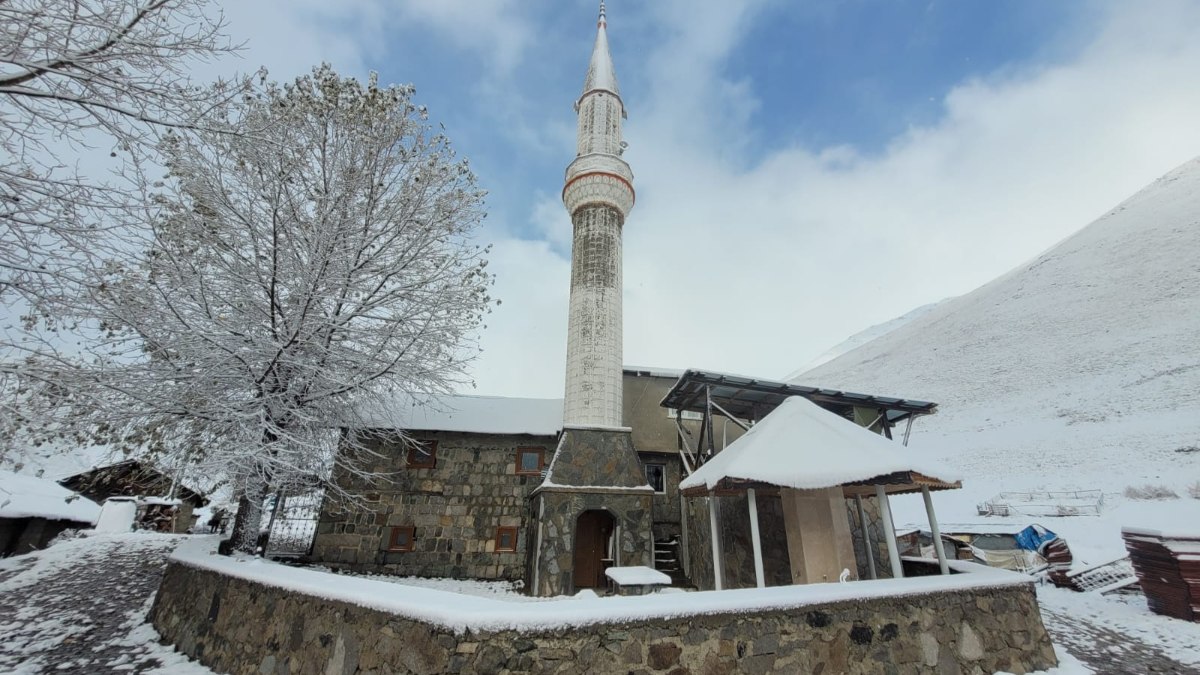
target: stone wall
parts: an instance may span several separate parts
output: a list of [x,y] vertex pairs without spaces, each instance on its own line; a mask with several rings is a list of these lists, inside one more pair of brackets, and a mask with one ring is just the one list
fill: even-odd
[[171,561],[151,613],[151,621],[163,637],[183,653],[220,672],[250,675],[409,673],[669,673],[677,675],[696,673],[959,673],[1024,672],[1056,666],[1053,648],[1042,624],[1031,583],[819,604],[792,609],[655,619],[533,631],[468,631],[460,633],[389,613],[280,589]]
[[[370,448],[381,455],[372,471],[389,477],[370,479],[342,474],[337,480],[343,490],[363,497],[359,503],[341,503],[329,499],[323,504],[311,557],[315,561],[334,568],[403,575],[515,580],[524,578],[530,528],[528,497],[541,481],[540,475],[516,475],[517,448],[541,448],[547,463],[555,446],[553,437],[470,434],[443,432],[416,432],[414,439],[438,441],[434,468],[407,468],[407,446],[393,435],[372,440]],[[414,526],[414,550],[403,552],[388,551],[390,527]],[[518,539],[515,552],[495,552],[498,527],[517,527]]]
[[600,428],[565,426],[543,484],[536,493],[533,511],[540,522],[532,534],[535,542],[528,581],[533,594],[545,596],[575,593],[574,568],[576,549],[576,528],[580,515],[586,511],[602,511],[610,515],[620,536],[608,564],[626,566],[653,565],[653,547],[651,510],[654,493],[647,484],[644,468],[632,444],[629,428]]
[[[748,499],[745,495],[714,497],[718,505],[718,517],[724,589],[732,589],[757,587],[749,518]],[[766,586],[791,585],[792,579],[781,502],[777,495],[758,495],[756,500],[759,520]],[[686,500],[688,510],[690,579],[696,587],[702,590],[715,589],[707,498],[691,498]]]
[[700,590],[709,590],[714,588],[714,582],[711,538],[709,521],[708,498],[696,497],[698,498],[685,498],[683,527],[687,528],[688,550],[680,553],[688,557],[688,576],[693,585]]
[[866,555],[868,550],[872,552],[877,579],[892,578],[892,573],[886,539],[879,503],[877,497],[862,497],[863,511],[866,517],[869,548],[864,546],[862,536],[862,525],[859,518],[857,504],[854,498],[846,498],[847,515],[850,525],[859,577],[861,579],[870,579],[870,567]]
[[653,537],[657,540],[667,539],[680,535],[680,502],[678,486],[682,478],[683,468],[678,455],[640,452],[639,457],[643,464],[650,463],[662,464],[665,468],[665,493],[652,495],[652,508]]
[[613,565],[630,566],[653,566],[653,553],[649,517],[651,496],[644,494],[591,493],[563,491],[544,491],[537,496],[545,507],[541,509],[541,554],[537,558],[540,568],[529,572],[528,583],[532,593],[539,596],[572,595],[577,591],[574,582],[575,529],[580,515],[589,510],[607,511],[612,516],[619,531],[618,550],[614,552]]
[[75,521],[57,520],[49,520],[42,518],[0,518],[0,558],[12,555],[19,555],[46,548],[55,537],[69,529],[81,529],[90,527],[89,524]]

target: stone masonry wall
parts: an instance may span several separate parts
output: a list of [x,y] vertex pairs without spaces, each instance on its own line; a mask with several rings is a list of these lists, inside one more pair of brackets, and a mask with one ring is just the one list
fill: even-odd
[[873,497],[862,497],[863,509],[866,516],[868,541],[870,545],[869,549],[863,546],[861,523],[859,519],[856,500],[850,497],[845,501],[858,570],[859,579],[870,579],[870,567],[866,557],[868,549],[872,552],[877,578],[893,578],[878,498]]
[[[747,496],[715,496],[718,506],[718,522],[721,539],[723,582],[726,589],[751,588],[756,586]],[[790,560],[785,533],[781,501],[778,496],[758,495],[757,501],[764,565],[765,585],[770,586],[791,585]],[[714,590],[713,559],[707,498],[690,498],[685,501],[688,512],[690,579],[696,587],[702,590]]]
[[669,673],[673,675],[748,673],[989,673],[999,671],[1022,673],[1056,666],[1052,645],[1042,625],[1032,584],[820,604],[794,609],[693,616],[531,631],[469,632],[459,633],[389,613],[276,588],[171,561],[149,618],[162,636],[184,654],[219,672],[249,675],[366,675],[370,673]]
[[[403,575],[516,580],[524,577],[530,529],[527,497],[542,480],[539,475],[516,475],[516,449],[530,447],[542,448],[547,463],[555,445],[552,437],[525,437],[437,432],[414,433],[416,439],[438,441],[435,468],[407,468],[407,446],[396,437],[380,437],[371,446],[381,456],[373,470],[389,476],[391,481],[342,475],[337,481],[344,490],[363,496],[361,504],[340,504],[329,499],[323,504],[312,553],[313,561],[338,569]],[[388,552],[388,536],[392,526],[414,526],[414,551]],[[498,527],[517,527],[516,552],[494,552]]]
[[678,486],[683,476],[683,468],[678,455],[639,452],[639,457],[643,463],[653,463],[665,465],[665,494],[654,494],[652,502],[652,511],[653,533],[655,539],[667,539],[680,535],[680,502]]
[[[650,534],[650,494],[629,494],[562,492],[545,491],[538,496],[544,505],[541,527],[542,552],[539,558],[540,569],[531,571],[528,581],[534,595],[545,596],[574,594],[574,547],[576,524],[581,513],[590,510],[603,510],[612,515],[615,524],[620,530],[617,556],[621,566],[653,566],[653,546]],[[531,529],[531,536],[537,537],[536,526]]]

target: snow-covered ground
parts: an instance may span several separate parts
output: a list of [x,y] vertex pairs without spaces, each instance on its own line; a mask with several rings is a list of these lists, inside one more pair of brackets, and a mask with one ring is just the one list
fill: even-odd
[[[1045,585],[1037,590],[1044,620],[1048,625],[1086,616],[1089,624],[1127,639],[1119,641],[1114,640],[1103,646],[1102,650],[1114,655],[1129,651],[1131,643],[1150,647],[1200,672],[1200,624],[1187,622],[1155,614],[1148,609],[1144,597],[1139,594],[1122,595],[1112,594],[1103,596],[1093,593],[1080,593]],[[1067,649],[1075,649],[1075,644],[1067,644]],[[1079,638],[1088,637],[1080,633]]]
[[0,672],[27,675],[48,672],[98,673],[125,672],[164,675],[212,675],[212,671],[186,659],[170,647],[158,644],[159,636],[145,620],[159,582],[166,557],[183,538],[179,536],[140,532],[86,536],[60,540],[45,550],[0,561]]

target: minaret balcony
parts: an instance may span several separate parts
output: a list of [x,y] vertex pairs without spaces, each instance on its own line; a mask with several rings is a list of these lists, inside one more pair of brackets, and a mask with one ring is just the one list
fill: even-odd
[[567,169],[566,180],[562,195],[567,212],[573,215],[577,209],[588,204],[599,203],[608,205],[619,210],[624,218],[632,210],[636,198],[632,182],[634,177],[627,163],[619,158],[609,154],[591,154],[578,157]]

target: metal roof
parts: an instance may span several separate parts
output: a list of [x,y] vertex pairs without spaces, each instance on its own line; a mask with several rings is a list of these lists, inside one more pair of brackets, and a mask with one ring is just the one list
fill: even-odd
[[664,407],[688,411],[703,412],[706,404],[705,391],[709,387],[714,402],[739,418],[756,421],[762,418],[790,396],[801,396],[838,413],[849,416],[855,406],[885,412],[892,423],[906,418],[936,413],[937,403],[812,387],[744,376],[689,369],[682,374],[660,403]]

